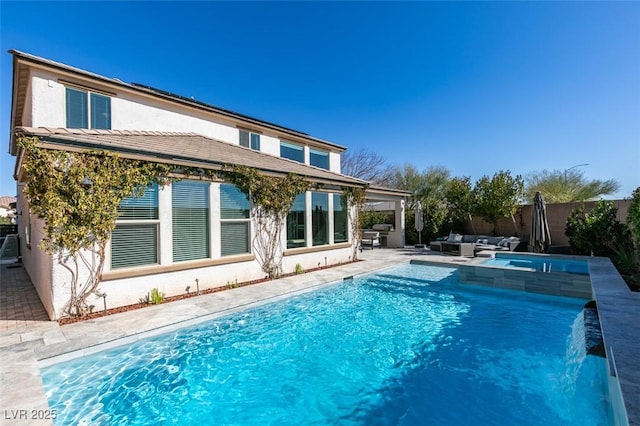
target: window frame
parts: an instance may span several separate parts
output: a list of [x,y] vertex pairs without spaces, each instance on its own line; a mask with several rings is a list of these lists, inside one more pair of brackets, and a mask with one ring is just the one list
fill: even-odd
[[[112,117],[111,100],[113,96],[86,88],[82,88],[68,85],[65,85],[65,122],[66,128],[81,129],[112,130]],[[85,115],[86,127],[74,127],[70,126],[69,95],[69,91],[85,94],[84,105],[84,109],[83,114]],[[94,123],[93,114],[93,109],[92,105],[94,101],[94,97],[104,98],[108,100],[108,119],[106,127],[96,127],[96,123]],[[84,121],[82,124],[85,125]]]
[[[329,204],[329,194],[325,192],[311,192],[311,222],[312,246],[321,246],[330,244],[330,235]],[[326,207],[324,211],[321,210],[324,205]],[[319,206],[320,210],[315,209]],[[324,237],[321,240],[320,237]]]
[[[344,206],[342,202],[345,196],[344,194],[333,193],[331,195],[333,200],[333,204],[332,209],[333,220],[332,224],[333,228],[330,232],[334,233],[333,234],[333,243],[336,244],[346,243],[350,241],[350,236],[349,217],[348,206]],[[336,236],[337,222],[336,218],[337,214],[344,215],[345,239],[337,241],[335,237]]]
[[[299,145],[285,140],[280,140],[280,158],[284,158],[289,160],[298,162],[302,164],[305,164],[305,155],[304,151],[305,147],[303,145]],[[299,150],[301,155],[301,159],[300,160],[288,157],[282,155],[282,150],[283,146],[292,150]]]
[[[307,247],[307,229],[309,224],[307,222],[307,205],[306,192],[296,196],[292,207],[287,214],[286,223],[285,241],[287,250]],[[290,215],[294,212],[293,208],[300,197],[303,204],[303,210],[295,210],[295,214],[299,215],[302,214],[303,221],[301,225],[298,221],[295,225],[298,229],[294,230],[296,234],[302,231],[303,239],[297,238],[290,238],[289,232],[290,226],[294,226],[290,222]],[[300,225],[303,228],[300,230]]]
[[[255,151],[260,151],[261,147],[261,134],[254,131],[249,130],[239,129],[239,145],[243,147],[248,148]],[[243,133],[247,135],[247,141],[248,145],[244,145],[242,139]]]
[[[251,208],[252,208],[250,198],[241,192],[239,188],[231,183],[220,183],[218,204],[220,213],[219,219],[220,229],[220,235],[218,240],[220,244],[219,248],[221,258],[232,256],[244,255],[252,253],[252,246],[251,241],[252,241]],[[247,213],[246,217],[240,218],[227,218],[223,217],[223,202],[222,195],[224,186],[234,187],[237,191],[245,196],[247,201]],[[246,243],[247,251],[243,252],[225,253],[223,241],[223,235],[225,231],[223,231],[224,225],[228,225],[245,224],[247,231],[247,239]]]
[[[309,151],[309,165],[320,168],[326,170],[330,170],[330,158],[329,151],[324,151],[312,148],[310,148]],[[322,165],[313,164],[313,158],[314,155],[319,156],[326,157],[326,167]]]
[[[161,220],[159,196],[160,189],[157,183],[148,187],[154,189],[156,193],[155,198],[155,218],[147,219],[133,218],[131,219],[118,217],[116,221],[116,225],[110,237],[109,252],[110,256],[109,261],[109,267],[111,271],[117,271],[136,268],[159,266],[161,257],[161,245],[160,224]],[[156,258],[154,263],[145,263],[126,266],[114,267],[113,260],[114,260],[113,243],[113,233],[118,229],[118,225],[122,225],[124,227],[130,227],[141,226],[148,227],[155,226],[155,252]],[[143,197],[128,197],[123,200],[131,199],[138,199]]]
[[[211,258],[212,254],[212,249],[211,232],[212,228],[211,217],[212,206],[210,194],[210,183],[206,182],[190,180],[181,180],[172,184],[171,199],[172,218],[171,222],[172,254],[172,263],[178,263],[202,260]],[[176,223],[177,217],[176,213],[177,203],[182,200],[176,199],[177,195],[175,188],[184,185],[198,187],[203,190],[206,207],[194,206],[190,204],[189,206],[182,206],[182,208],[191,210],[198,209],[206,209],[206,213],[204,216],[206,219],[205,229],[203,231],[203,237],[204,247],[199,247],[200,250],[204,249],[205,253],[196,257],[181,259],[176,259],[176,255],[177,243],[181,241],[181,236],[176,237]]]

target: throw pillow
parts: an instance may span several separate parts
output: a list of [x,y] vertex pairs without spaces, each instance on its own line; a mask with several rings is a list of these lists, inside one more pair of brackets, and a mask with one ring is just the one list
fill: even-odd
[[454,242],[458,243],[462,242],[463,238],[463,235],[459,234],[455,234],[454,237]]

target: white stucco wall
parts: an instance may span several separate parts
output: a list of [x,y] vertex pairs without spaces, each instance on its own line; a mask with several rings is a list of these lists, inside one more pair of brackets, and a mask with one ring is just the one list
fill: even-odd
[[341,173],[341,155],[338,153],[333,152],[329,152],[329,154],[330,170],[336,173]]
[[[119,130],[144,130],[180,132],[192,132],[234,144],[239,144],[239,129],[236,123],[203,111],[197,110],[130,92],[119,90],[111,98],[111,128]],[[31,79],[30,94],[24,116],[24,126],[66,128],[66,93],[65,86],[56,74],[42,70],[34,70]],[[280,139],[275,131],[261,128],[261,151],[274,156],[280,156]],[[329,152],[330,171],[340,172],[340,153]],[[309,164],[308,146],[305,150],[305,162]],[[114,88],[102,89],[113,94]]]
[[18,231],[20,239],[20,249],[23,266],[31,280],[39,296],[46,311],[51,319],[56,318],[53,296],[52,282],[52,272],[53,262],[51,256],[43,251],[39,247],[44,235],[44,222],[33,215],[29,213],[29,208],[27,200],[22,193],[23,184],[18,185],[17,208]]
[[58,82],[58,77],[40,70],[34,70],[31,79],[31,125],[34,127],[66,127],[66,104],[65,86]]

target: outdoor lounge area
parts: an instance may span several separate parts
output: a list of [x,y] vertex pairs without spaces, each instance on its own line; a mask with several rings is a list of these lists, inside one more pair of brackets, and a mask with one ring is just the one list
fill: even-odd
[[469,257],[473,257],[483,251],[515,251],[525,245],[518,237],[507,237],[501,236],[493,237],[482,235],[464,235],[451,233],[446,239],[440,239],[429,243],[430,250],[458,256]]

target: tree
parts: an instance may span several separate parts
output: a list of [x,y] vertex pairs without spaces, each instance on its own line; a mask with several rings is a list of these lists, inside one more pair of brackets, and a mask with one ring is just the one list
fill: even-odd
[[119,215],[118,206],[123,199],[130,196],[140,196],[150,184],[157,183],[163,185],[170,170],[166,165],[119,158],[117,154],[104,152],[69,152],[43,149],[38,146],[39,138],[18,136],[18,144],[24,151],[22,166],[26,185],[24,191],[32,212],[44,221],[44,236],[40,247],[53,256],[56,261],[70,273],[70,297],[63,311],[70,315],[81,315],[91,310],[86,301],[90,294],[96,292],[101,281],[105,258],[106,245],[116,224],[116,220]]
[[604,181],[598,180],[588,180],[580,170],[575,169],[571,170],[553,170],[551,171],[545,170],[528,175],[526,181],[525,200],[531,203],[537,190],[543,194],[546,203],[580,202],[597,199],[602,196],[612,194],[619,190],[620,185],[616,180],[612,179]]
[[493,231],[495,236],[498,233],[497,220],[502,217],[511,217],[517,234],[514,216],[520,206],[519,200],[523,197],[523,192],[524,182],[521,176],[512,177],[509,171],[500,171],[491,178],[484,176],[477,181],[474,187],[473,192],[476,202],[475,213],[488,222],[493,224]]
[[473,226],[472,218],[471,214],[475,205],[475,200],[471,182],[469,177],[456,177],[449,180],[444,193],[447,205],[449,224],[455,229],[462,229],[466,220],[469,220]]
[[342,153],[341,160],[341,169],[343,174],[367,181],[378,185],[387,186],[389,185],[392,169],[384,158],[378,154],[365,149],[355,151],[346,151]]
[[445,189],[448,183],[450,174],[449,170],[441,166],[432,166],[420,173],[412,164],[404,164],[406,165],[394,168],[391,179],[391,186],[395,188],[410,192],[414,195],[408,199],[406,212],[407,216],[415,209],[417,202],[421,203],[423,214],[423,221],[424,225],[423,229],[426,238],[436,235],[440,230],[446,219],[447,212],[447,208],[444,195]]

